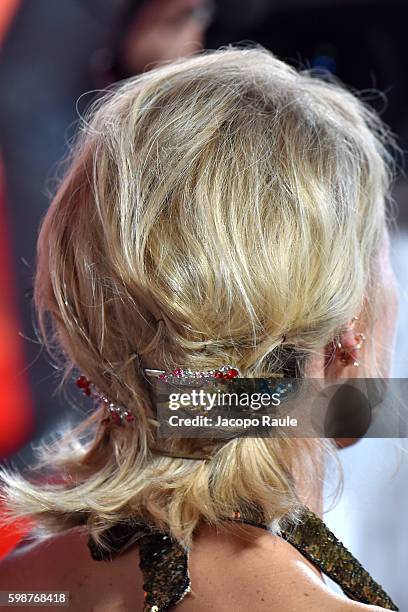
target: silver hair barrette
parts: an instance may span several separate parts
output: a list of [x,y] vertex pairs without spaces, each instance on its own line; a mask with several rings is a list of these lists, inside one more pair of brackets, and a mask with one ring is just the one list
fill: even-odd
[[229,380],[241,376],[241,375],[238,369],[230,365],[226,365],[217,369],[213,369],[204,371],[196,371],[188,369],[177,368],[171,371],[167,371],[152,369],[145,369],[144,371],[147,376],[157,378],[164,381],[175,382],[181,379],[206,379]]

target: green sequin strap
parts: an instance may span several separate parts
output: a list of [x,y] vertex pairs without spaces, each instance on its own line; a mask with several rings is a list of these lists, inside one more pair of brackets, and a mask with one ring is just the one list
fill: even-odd
[[340,586],[346,595],[362,603],[380,606],[388,610],[398,611],[397,607],[381,587],[362,566],[359,562],[345,547],[328,528],[322,520],[307,508],[303,514],[300,524],[282,531],[280,535],[287,541],[298,549],[303,555]]
[[[145,601],[144,612],[166,612],[172,606],[180,602],[191,590],[188,566],[188,552],[167,534],[133,521],[127,524],[112,528],[104,534],[104,539],[111,552],[101,551],[90,536],[88,543],[93,558],[97,560],[109,559],[129,548],[130,542],[139,546],[140,567],[144,578]],[[294,546],[300,553],[340,586],[347,596],[362,603],[376,605],[389,610],[399,610],[379,584],[374,581],[369,574],[328,528],[320,518],[309,510],[305,509],[298,524],[291,524],[280,532],[280,536]],[[236,513],[234,517],[225,520],[247,524],[268,530],[268,526],[257,518]]]
[[[387,594],[362,566],[359,562],[336,537],[319,517],[308,509],[304,508],[298,523],[289,526],[281,530],[279,535],[297,549],[300,553],[317,567],[327,576],[339,585],[343,591],[348,597],[361,603],[376,605],[386,609],[398,612],[398,608]],[[269,530],[266,524],[257,519],[237,513],[234,517],[226,520],[247,524]]]
[[140,565],[144,579],[144,589],[145,599],[144,612],[163,612],[181,601],[190,590],[190,579],[188,569],[188,552],[164,533],[147,536],[142,540],[139,547]]
[[179,543],[173,540],[166,533],[158,531],[138,521],[123,522],[108,529],[103,535],[104,548],[99,547],[90,535],[88,539],[88,545],[92,558],[97,561],[112,560],[137,543],[139,550],[140,567],[145,582],[143,586],[145,599],[144,612],[163,612],[167,610],[173,605],[181,601],[190,590],[190,581],[188,569],[188,553]]

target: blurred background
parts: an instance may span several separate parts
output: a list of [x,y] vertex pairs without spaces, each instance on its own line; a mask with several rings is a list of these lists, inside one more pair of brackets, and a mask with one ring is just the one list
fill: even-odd
[[[0,0],[0,460],[24,469],[32,460],[32,444],[62,421],[80,419],[89,408],[75,388],[57,393],[59,377],[38,340],[32,306],[32,290],[38,229],[61,170],[59,163],[66,153],[80,116],[106,86],[169,60],[232,43],[261,44],[295,67],[331,73],[364,95],[396,133],[405,159],[408,139],[408,57],[406,37],[408,11],[406,1],[377,0],[80,0]],[[367,438],[340,453],[345,475],[344,494],[336,507],[325,515],[328,524],[399,604],[402,610],[408,610],[408,594],[404,570],[408,563],[408,531],[403,520],[408,511],[406,440]],[[399,211],[392,239],[394,266],[399,280],[401,305],[393,377],[406,378],[408,370],[408,307],[406,296],[408,285],[408,208],[408,187],[402,170],[394,192]],[[19,536],[14,530],[0,530],[0,557],[14,546]]]

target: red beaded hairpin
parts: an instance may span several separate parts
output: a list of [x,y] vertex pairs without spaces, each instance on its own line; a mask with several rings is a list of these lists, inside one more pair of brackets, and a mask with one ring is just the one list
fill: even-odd
[[110,400],[96,389],[95,385],[84,376],[82,374],[76,381],[77,386],[82,390],[84,394],[97,400],[105,407],[111,420],[116,424],[122,424],[126,422],[131,422],[135,420],[135,415],[131,412],[123,407],[116,404]]
[[[168,372],[162,370],[144,369],[146,376],[153,377],[166,382],[180,381],[180,379],[188,379],[192,382],[198,379],[207,379],[230,380],[240,376],[239,370],[229,365],[216,369],[204,371],[195,371],[188,369],[177,368]],[[127,409],[115,403],[98,391],[94,384],[84,376],[82,374],[76,381],[77,386],[82,390],[84,394],[97,400],[107,410],[109,419],[116,424],[123,424],[135,421],[135,415]]]

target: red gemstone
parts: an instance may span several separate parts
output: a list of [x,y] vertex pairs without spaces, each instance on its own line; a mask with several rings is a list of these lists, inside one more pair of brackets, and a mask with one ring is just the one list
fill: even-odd
[[224,377],[228,379],[237,377],[239,374],[239,373],[235,368],[231,368],[225,375],[226,376]]
[[121,417],[119,413],[114,411],[111,412],[111,417],[114,423],[119,424],[121,423]]
[[135,420],[135,416],[131,413],[128,413],[126,416],[126,420],[127,422],[131,422]]
[[178,377],[182,377],[182,370],[180,368],[176,368],[172,373],[174,374],[174,376]]
[[89,382],[86,378],[86,377],[82,375],[77,379],[76,383],[79,388],[86,388],[89,386]]
[[221,371],[217,371],[214,373],[214,377],[218,379],[224,379],[224,375]]

